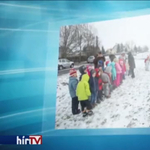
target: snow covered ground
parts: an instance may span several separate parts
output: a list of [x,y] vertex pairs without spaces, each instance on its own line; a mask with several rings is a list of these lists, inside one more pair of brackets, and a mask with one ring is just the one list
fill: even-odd
[[135,74],[136,77],[133,79],[130,77],[126,76],[126,79],[121,86],[114,90],[112,94],[110,99],[106,99],[103,102],[93,109],[94,115],[83,118],[81,114],[73,116],[71,112],[71,100],[68,89],[68,82],[69,76],[68,74],[58,77],[57,95],[56,114],[56,129],[69,129],[100,128],[125,128],[146,127],[150,127],[150,72],[146,72],[145,69],[144,60],[147,55],[148,54],[144,53],[142,54],[138,54],[135,58],[136,65]]

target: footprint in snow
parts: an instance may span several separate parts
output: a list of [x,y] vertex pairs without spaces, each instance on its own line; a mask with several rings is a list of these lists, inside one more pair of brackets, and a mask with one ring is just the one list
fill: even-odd
[[132,120],[127,126],[127,128],[131,128],[135,126],[136,125]]
[[92,120],[89,120],[85,123],[88,124],[92,123]]
[[150,97],[149,99],[146,100],[149,101],[150,101]]
[[60,83],[64,86],[68,85],[68,83],[64,82]]
[[143,110],[143,108],[138,108],[138,112],[139,111]]
[[128,118],[127,119],[131,118],[131,115],[129,115],[124,118]]
[[149,109],[145,112],[150,112],[150,107]]
[[127,106],[124,106],[124,110],[125,109],[129,106],[125,105]]
[[118,114],[116,114],[110,117],[113,118],[115,120],[116,120],[121,116]]
[[136,118],[131,119],[134,121],[135,121],[139,120]]
[[103,119],[105,120],[100,124],[103,125],[107,122],[107,119]]
[[61,125],[57,124],[56,123],[56,127],[59,127]]

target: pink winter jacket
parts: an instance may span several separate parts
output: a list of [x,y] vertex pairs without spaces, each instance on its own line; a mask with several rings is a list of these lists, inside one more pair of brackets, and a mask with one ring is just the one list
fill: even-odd
[[119,61],[119,63],[122,69],[122,70],[123,75],[126,71],[126,67],[124,61],[124,59],[120,58]]
[[119,63],[115,62],[117,63],[115,65],[117,74],[121,74],[122,73],[122,69]]

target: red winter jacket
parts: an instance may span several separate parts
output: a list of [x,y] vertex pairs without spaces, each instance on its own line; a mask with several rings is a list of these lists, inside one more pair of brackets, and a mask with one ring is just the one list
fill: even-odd
[[102,90],[103,88],[102,82],[103,83],[101,78],[98,79],[98,84],[99,90]]
[[96,73],[96,77],[99,78],[99,69],[97,68],[95,69]]
[[102,84],[103,82],[98,73],[99,73],[99,69],[97,68],[95,69],[96,73],[96,77],[98,80],[98,89],[101,90],[102,90],[103,86]]

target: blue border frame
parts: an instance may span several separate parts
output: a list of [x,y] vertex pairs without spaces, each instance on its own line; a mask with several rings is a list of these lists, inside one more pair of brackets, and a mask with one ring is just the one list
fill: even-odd
[[[53,1],[46,1],[42,2],[38,1],[34,2],[25,1],[21,2],[18,1],[14,2],[4,2],[12,6],[0,5],[0,20],[1,18],[0,27],[0,71],[7,71],[11,69],[18,69],[22,68],[25,69],[42,67],[49,70],[41,72],[30,72],[26,73],[1,75],[0,78],[1,83],[0,90],[0,107],[1,105],[0,114],[0,135],[18,134],[17,135],[43,134],[43,146],[36,146],[36,149],[62,149],[62,147],[73,150],[79,149],[102,149],[115,150],[119,149],[124,150],[139,149],[143,150],[150,149],[150,144],[149,140],[150,136],[150,128],[141,128],[127,129],[123,128],[115,129],[89,129],[55,130],[55,117],[57,78],[57,69],[59,34],[60,27],[66,25],[86,23],[93,22],[110,20],[131,17],[146,15],[150,14],[150,1],[131,1],[133,2],[125,1],[81,1],[83,2],[78,1],[74,2],[66,1],[57,2]],[[35,149],[35,147],[8,146],[12,149]],[[10,31],[4,29],[21,29],[25,31]],[[35,32],[31,32],[30,30],[39,30]],[[6,119],[12,115],[10,120]],[[18,62],[22,62],[19,65]]]

